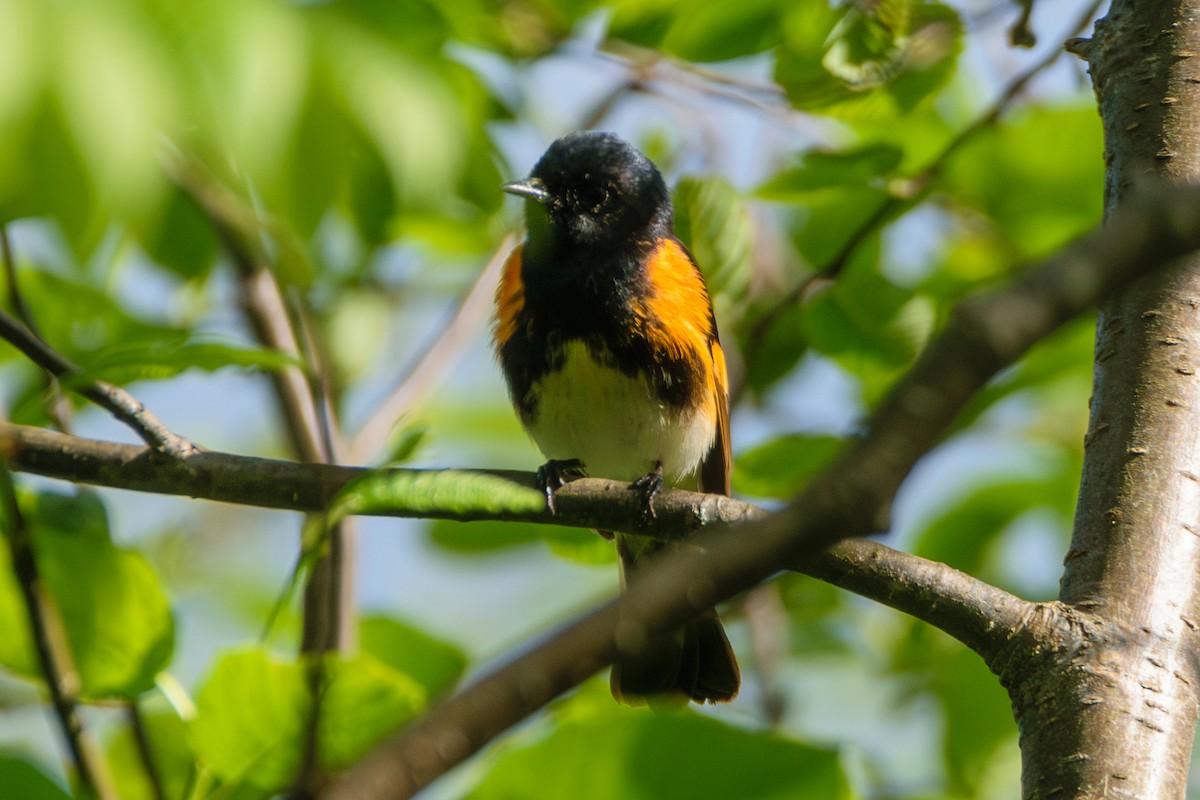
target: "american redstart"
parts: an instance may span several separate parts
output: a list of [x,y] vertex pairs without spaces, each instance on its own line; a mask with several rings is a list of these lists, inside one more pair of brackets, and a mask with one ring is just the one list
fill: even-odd
[[[611,133],[577,132],[554,141],[526,179],[505,185],[503,190],[525,198],[526,240],[508,258],[496,296],[495,346],[518,416],[548,461],[538,472],[552,510],[554,489],[580,474],[630,481],[645,494],[647,512],[653,513],[653,495],[666,483],[677,486],[694,477],[701,491],[729,494],[731,462],[727,373],[712,306],[701,272],[673,231],[673,210],[667,185],[653,163],[634,147]],[[680,694],[698,702],[729,701],[741,685],[738,666],[716,611],[709,610],[675,633],[647,646],[637,656],[620,656],[613,667],[611,683],[614,697],[631,703],[653,695]],[[645,537],[616,535],[624,582],[637,581],[639,562],[671,546]]]

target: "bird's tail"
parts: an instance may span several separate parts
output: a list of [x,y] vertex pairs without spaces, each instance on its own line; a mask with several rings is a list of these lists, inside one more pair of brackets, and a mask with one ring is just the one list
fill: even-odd
[[[732,649],[716,611],[709,609],[677,631],[648,643],[636,653],[621,653],[612,667],[611,687],[614,697],[621,702],[640,704],[652,696],[675,695],[701,703],[725,702],[734,699],[740,686],[740,672]],[[619,534],[617,538],[624,582],[635,580],[636,562],[650,555],[643,544],[644,539],[635,544]]]

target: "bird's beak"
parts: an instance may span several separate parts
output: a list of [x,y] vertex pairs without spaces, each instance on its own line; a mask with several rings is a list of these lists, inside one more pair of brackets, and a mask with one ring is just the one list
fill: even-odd
[[539,178],[532,177],[524,180],[505,184],[500,188],[505,192],[531,199],[543,204],[549,203],[551,195],[545,185]]

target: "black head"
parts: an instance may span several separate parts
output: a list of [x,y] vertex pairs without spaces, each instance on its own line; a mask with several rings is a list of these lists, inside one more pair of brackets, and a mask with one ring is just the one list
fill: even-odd
[[611,133],[585,131],[570,134],[553,142],[526,180],[504,185],[503,190],[527,198],[526,214],[531,240],[549,235],[551,247],[611,247],[647,238],[648,233],[670,233],[672,212],[668,190],[661,175],[650,160],[634,147]]

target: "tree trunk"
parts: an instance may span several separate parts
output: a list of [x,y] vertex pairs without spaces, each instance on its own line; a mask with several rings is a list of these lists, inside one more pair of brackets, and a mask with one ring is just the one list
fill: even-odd
[[[1028,658],[1029,652],[1014,643],[1023,658],[992,664],[1009,688],[1020,729],[1025,798],[1184,798],[1197,718],[1196,587],[1200,550],[1200,415],[1200,262],[1192,256],[1190,263],[1149,276],[1103,305],[1098,318],[1094,386],[1084,466],[1072,541],[1066,556],[1059,603],[1046,604],[1030,628],[1053,629],[1056,646]],[[1196,180],[1200,174],[1200,3],[1192,0],[1115,0],[1087,51],[1106,138],[1106,211],[1110,213],[1140,190],[1153,191],[1158,178]]]

